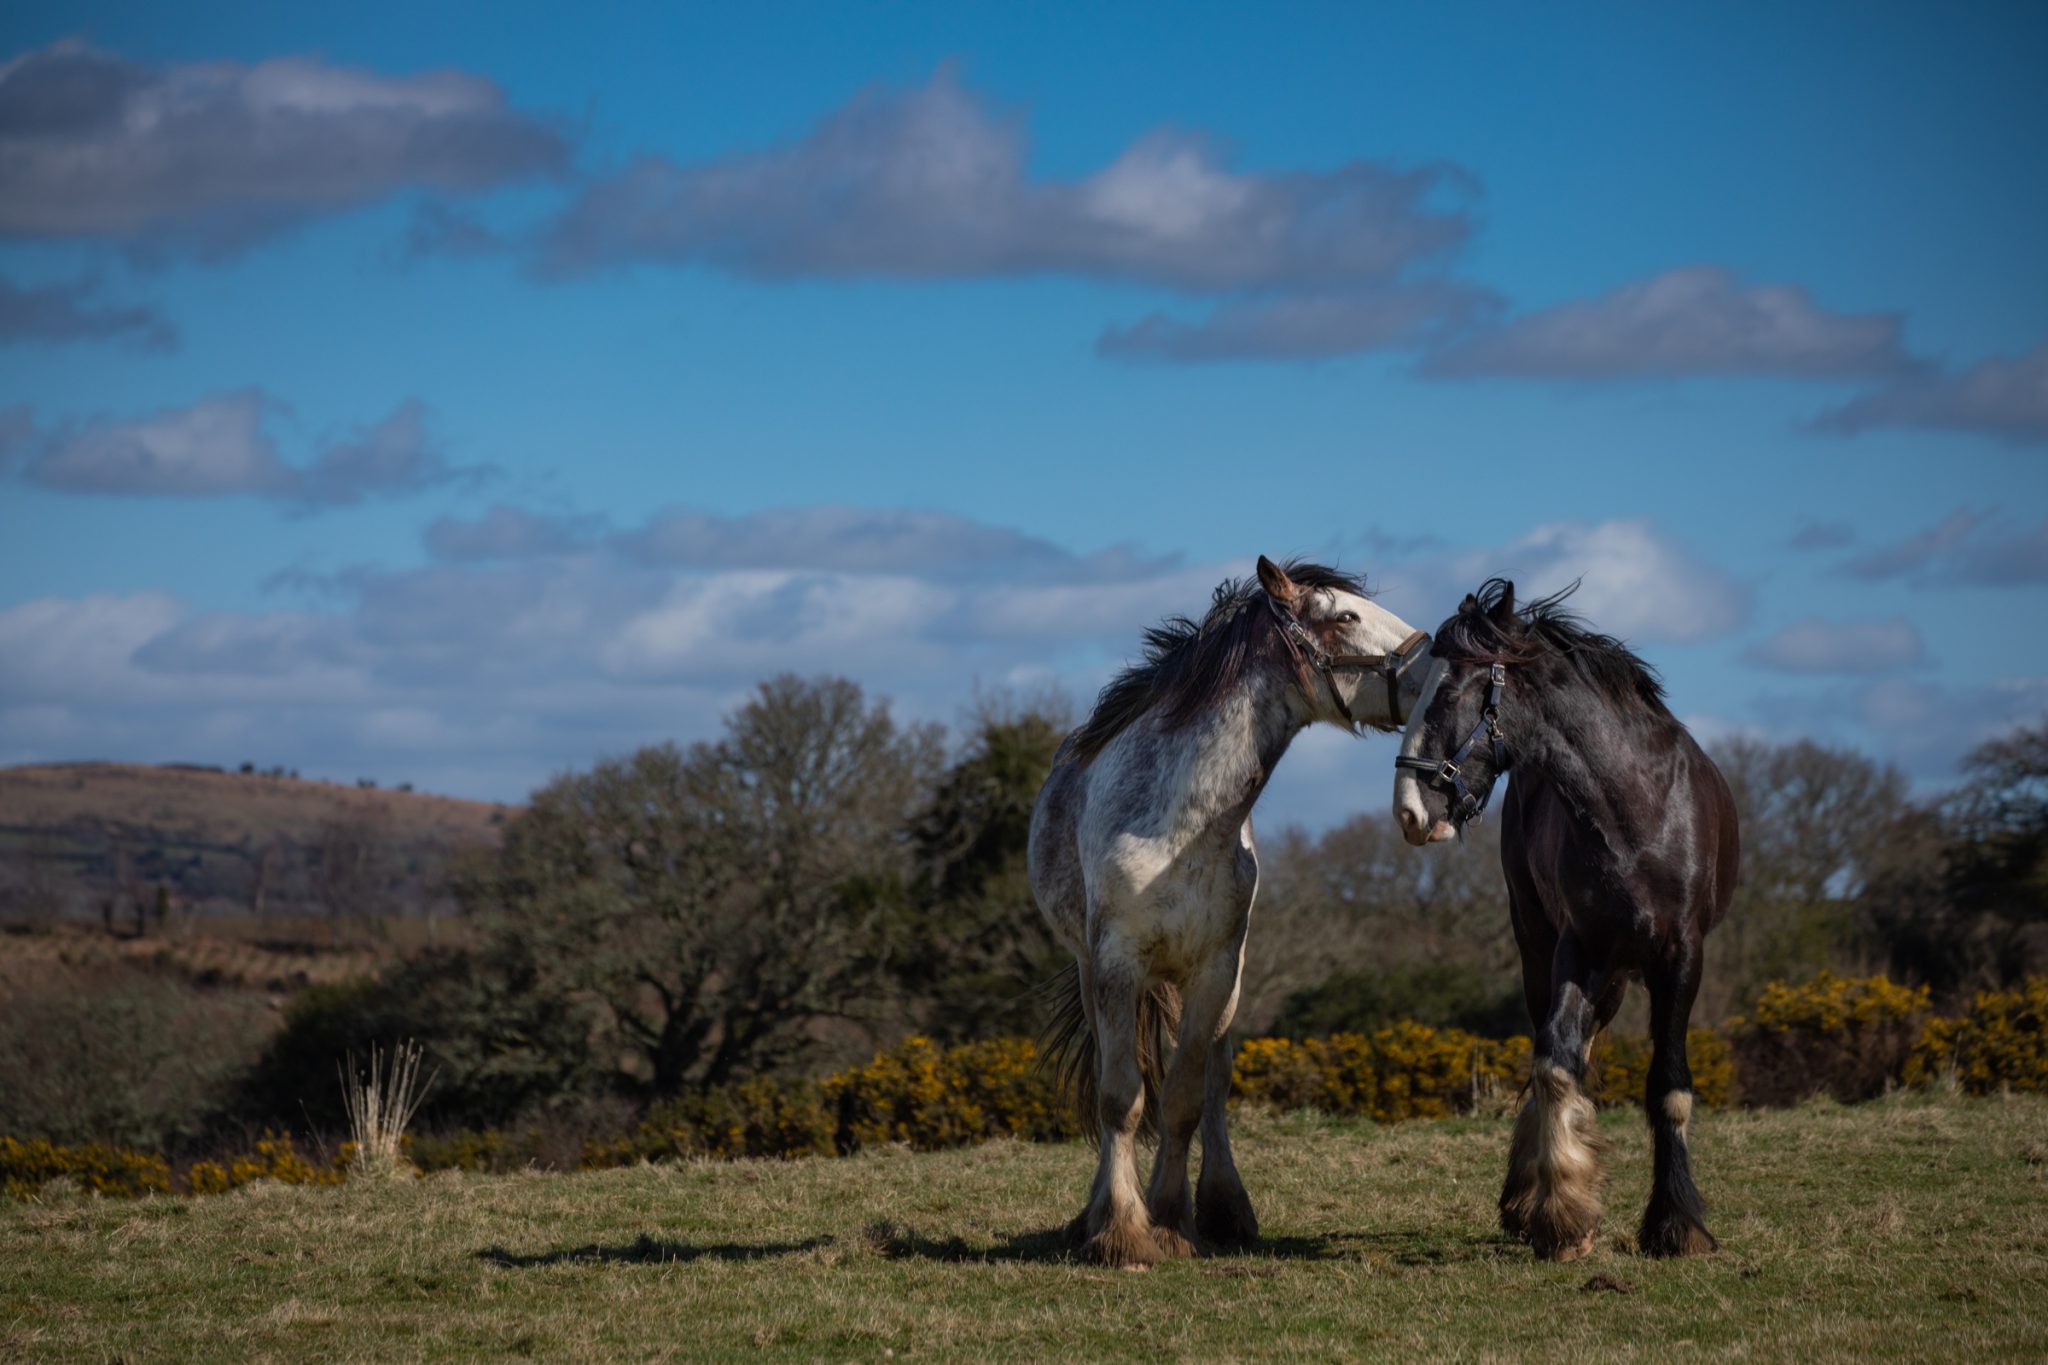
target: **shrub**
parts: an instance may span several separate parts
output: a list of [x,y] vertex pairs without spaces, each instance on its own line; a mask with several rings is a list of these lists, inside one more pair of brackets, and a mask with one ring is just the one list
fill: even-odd
[[531,1134],[520,1135],[502,1130],[461,1129],[450,1133],[434,1135],[409,1135],[402,1143],[402,1150],[415,1167],[423,1172],[450,1170],[499,1173],[521,1169],[537,1159]]
[[1297,1039],[1332,1036],[1341,1033],[1369,1034],[1383,1027],[1410,1021],[1435,1027],[1461,1029],[1483,1037],[1504,1039],[1524,1032],[1529,1024],[1521,986],[1467,964],[1447,963],[1402,970],[1341,972],[1288,997],[1273,1025],[1275,1033]]
[[240,991],[198,988],[173,977],[123,963],[104,962],[76,967],[49,965],[0,984],[0,1132],[59,1143],[161,1149],[185,1144],[202,1135],[239,1075],[251,1062],[270,1023],[262,997]]
[[[1328,1040],[1299,1041],[1285,1037],[1248,1039],[1237,1048],[1233,1089],[1234,1097],[1282,1110],[1314,1108],[1334,1099],[1337,1087],[1327,1084],[1323,1050],[1342,1039],[1343,1045],[1364,1044],[1365,1040],[1353,1033]],[[1360,1112],[1356,1095],[1347,1095],[1353,1113]],[[1363,1102],[1370,1103],[1369,1093]]]
[[1405,1020],[1367,1036],[1353,1033],[1300,1041],[1274,1038],[1251,1040],[1239,1048],[1234,1093],[1239,1099],[1286,1109],[1307,1107],[1338,1115],[1365,1115],[1382,1122],[1471,1112],[1487,1098],[1520,1085],[1529,1067],[1528,1039],[1487,1040],[1456,1029],[1437,1029]]
[[11,1198],[34,1198],[48,1181],[65,1179],[92,1193],[112,1197],[133,1197],[170,1192],[170,1170],[161,1156],[98,1144],[66,1146],[39,1139],[25,1141],[0,1136],[0,1185]]
[[1824,971],[1803,986],[1774,982],[1763,988],[1749,1017],[1729,1021],[1742,1101],[1751,1105],[1792,1103],[1822,1091],[1845,1103],[1871,1098],[1898,1079],[1927,1018],[1928,990],[1899,986],[1883,976],[1847,980]]
[[582,1165],[593,1168],[667,1159],[763,1157],[789,1158],[833,1154],[833,1127],[820,1086],[808,1081],[780,1081],[766,1077],[753,1079],[719,1090],[693,1094],[658,1103],[630,1136],[607,1143],[594,1141],[586,1145]]
[[535,990],[532,964],[516,950],[497,944],[479,951],[430,951],[400,964],[382,976],[308,988],[288,1008],[282,1028],[242,1086],[239,1115],[253,1124],[308,1124],[321,1131],[345,1130],[349,1121],[334,1069],[346,1056],[390,1052],[406,1039],[417,1039],[423,1051],[422,1069],[436,1078],[419,1114],[422,1123],[475,1128],[497,1127],[545,1106],[571,1104],[587,1092],[593,1079],[587,1048],[589,1021],[578,1009],[545,999]]
[[921,1151],[956,1146],[1005,1135],[1050,1140],[1074,1135],[1078,1131],[1052,1078],[1039,1066],[1036,1045],[1024,1039],[994,1040],[941,1049],[927,1038],[914,1037],[865,1064],[830,1077],[824,1083],[824,1094],[835,1119],[834,1142],[840,1152],[899,1141]]
[[253,1152],[221,1161],[197,1161],[186,1173],[186,1183],[192,1194],[221,1194],[258,1180],[269,1179],[292,1185],[337,1185],[343,1183],[354,1154],[353,1144],[346,1144],[329,1165],[319,1165],[298,1152],[290,1135],[267,1132],[256,1142]]
[[1974,1094],[1992,1093],[2003,1088],[2037,1093],[2048,1092],[2048,977],[2036,976],[2011,991],[1978,993],[1965,1015],[1931,1020],[1905,1064],[1904,1078],[1910,1083],[1925,1083],[1939,1079],[1952,1071],[1963,1091]]
[[[1643,1104],[1653,1050],[1652,1041],[1645,1035],[1601,1033],[1592,1056],[1594,1097],[1600,1105],[1625,1107]],[[1718,1033],[1695,1028],[1687,1035],[1687,1056],[1693,1079],[1693,1092],[1699,1102],[1710,1107],[1724,1107],[1733,1102],[1735,1091],[1735,1067],[1730,1043]]]

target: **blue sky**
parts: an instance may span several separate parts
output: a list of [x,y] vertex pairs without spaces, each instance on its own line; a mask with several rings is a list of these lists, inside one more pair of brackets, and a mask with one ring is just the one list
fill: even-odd
[[[43,6],[0,22],[0,762],[92,757],[256,762],[510,800],[555,771],[650,740],[708,735],[756,677],[781,669],[850,673],[917,717],[954,721],[977,687],[1058,688],[1082,704],[1156,616],[1190,609],[1257,554],[1309,553],[1367,573],[1393,609],[1426,628],[1493,571],[1540,590],[1582,576],[1581,607],[1664,669],[1676,709],[1700,730],[1856,744],[1935,786],[1969,744],[2048,710],[2048,379],[2048,17],[2035,6],[1360,6],[1077,8],[947,5],[610,8],[580,17],[537,6]],[[1304,743],[1268,798],[1274,815],[1316,824],[1385,804],[1387,741]]]

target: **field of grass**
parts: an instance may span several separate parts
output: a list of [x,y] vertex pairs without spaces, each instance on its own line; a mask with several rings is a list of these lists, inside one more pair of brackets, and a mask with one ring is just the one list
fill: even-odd
[[703,1357],[1025,1359],[1670,1357],[2040,1359],[2048,1348],[2048,1100],[1902,1096],[1858,1107],[1702,1114],[1694,1128],[1696,1163],[1723,1252],[1697,1261],[1649,1262],[1628,1247],[1648,1179],[1648,1140],[1638,1115],[1609,1113],[1614,1177],[1606,1235],[1592,1258],[1545,1265],[1492,1231],[1492,1206],[1508,1134],[1505,1120],[1456,1120],[1395,1125],[1242,1114],[1240,1160],[1263,1219],[1266,1243],[1252,1255],[1178,1262],[1133,1275],[1070,1263],[1056,1230],[1075,1210],[1091,1168],[1083,1147],[1000,1144],[933,1155],[886,1151],[846,1160],[663,1165],[574,1175],[440,1176],[317,1189],[260,1185],[212,1198],[103,1203],[65,1195],[0,1208],[0,1356],[31,1358],[692,1358]]

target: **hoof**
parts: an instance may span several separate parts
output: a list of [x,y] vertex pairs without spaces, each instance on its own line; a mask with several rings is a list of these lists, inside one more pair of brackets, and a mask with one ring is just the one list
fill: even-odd
[[1643,1254],[1657,1258],[1712,1254],[1718,1250],[1718,1243],[1705,1227],[1695,1220],[1681,1215],[1662,1220],[1654,1224],[1646,1222],[1639,1235],[1638,1242]]
[[1161,1252],[1150,1230],[1134,1223],[1114,1221],[1085,1242],[1082,1248],[1082,1258],[1090,1263],[1110,1268],[1137,1270],[1145,1269],[1161,1259]]
[[1226,1193],[1199,1194],[1197,1201],[1196,1231],[1202,1242],[1212,1249],[1220,1251],[1245,1251],[1255,1246],[1259,1238],[1259,1224],[1251,1202],[1241,1188]]
[[1593,1233],[1589,1232],[1574,1240],[1549,1244],[1535,1244],[1535,1250],[1539,1259],[1561,1263],[1574,1261],[1589,1255],[1593,1249],[1595,1239]]
[[1164,1259],[1201,1255],[1189,1198],[1183,1193],[1179,1198],[1147,1204],[1151,1235]]

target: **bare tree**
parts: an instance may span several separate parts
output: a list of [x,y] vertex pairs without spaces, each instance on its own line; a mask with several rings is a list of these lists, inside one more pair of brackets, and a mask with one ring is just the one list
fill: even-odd
[[380,930],[391,876],[391,833],[388,815],[373,799],[349,802],[320,825],[314,838],[312,872],[314,894],[328,914],[332,942],[341,942],[344,921],[352,917]]
[[871,943],[884,906],[903,897],[910,862],[906,829],[936,770],[940,744],[933,728],[897,726],[884,703],[867,704],[857,684],[839,679],[806,681],[785,675],[762,684],[714,744],[654,746],[549,783],[508,827],[499,857],[457,888],[468,907],[497,909],[502,929],[540,964],[546,991],[603,1001],[618,1043],[638,1057],[633,1081],[657,1094],[710,1084],[786,1062],[814,1042],[819,1022],[852,1015],[876,990]]
[[280,873],[285,852],[280,840],[272,837],[250,850],[246,856],[248,865],[247,886],[248,906],[252,918],[260,924],[263,922],[269,898],[273,891]]
[[1897,821],[1908,810],[1905,779],[1897,770],[1850,749],[1829,748],[1806,740],[1780,745],[1740,738],[1715,745],[1711,753],[1735,796],[1742,837],[1742,871],[1728,921],[1708,939],[1709,968],[1702,986],[1702,1014],[1710,1020],[1736,1007],[1763,980],[1802,975],[1825,965],[1855,970],[1876,965],[1858,938],[1856,899],[1879,862]]
[[1496,827],[1490,823],[1469,826],[1461,841],[1417,852],[1407,846],[1386,816],[1358,815],[1312,840],[1297,830],[1286,830],[1262,848],[1264,875],[1249,936],[1239,1017],[1241,1032],[1270,1028],[1289,998],[1345,974],[1385,975],[1443,966],[1459,966],[1505,990],[1513,986],[1513,950],[1499,863]]
[[4,867],[0,869],[0,887],[9,910],[32,928],[43,931],[62,916],[71,900],[70,888],[62,866],[62,854],[57,840],[48,829],[36,829],[12,847]]

